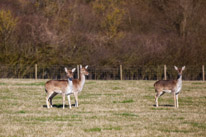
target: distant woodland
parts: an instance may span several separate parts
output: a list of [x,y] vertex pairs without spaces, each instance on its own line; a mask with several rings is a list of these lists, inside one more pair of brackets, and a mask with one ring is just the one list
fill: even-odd
[[138,65],[161,65],[165,64],[170,65],[199,65],[206,64],[206,0],[0,0],[0,65],[32,65],[36,64],[44,66],[61,65],[87,64],[97,66],[119,66],[121,63],[125,67],[134,67]]

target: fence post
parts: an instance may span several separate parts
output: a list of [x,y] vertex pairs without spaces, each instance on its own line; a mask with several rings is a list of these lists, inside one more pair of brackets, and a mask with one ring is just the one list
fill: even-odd
[[37,64],[35,64],[35,79],[37,79]]
[[122,65],[120,65],[120,80],[122,80],[123,79],[122,74]]
[[80,74],[79,70],[80,68],[78,64],[77,67],[77,76],[79,80],[79,74]]
[[167,73],[167,68],[165,64],[164,66],[164,80],[167,80],[167,74],[166,71]]
[[205,72],[204,65],[202,65],[202,80],[205,81]]
[[43,69],[42,77],[44,80],[44,66]]
[[95,79],[96,80],[97,80],[96,75],[96,67],[94,67],[95,71],[95,77],[94,75]]

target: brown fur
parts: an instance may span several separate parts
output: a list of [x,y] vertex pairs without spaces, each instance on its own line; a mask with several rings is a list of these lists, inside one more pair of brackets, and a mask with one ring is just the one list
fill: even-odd
[[156,82],[155,82],[154,86],[156,90],[156,91],[161,92],[163,90],[173,90],[177,83],[177,80],[160,80]]
[[[170,94],[170,92],[174,94],[174,101],[175,107],[178,107],[178,95],[181,89],[182,85],[182,78],[178,79],[180,80],[176,79],[178,80],[160,80],[154,83],[154,86],[156,94],[155,98],[156,106],[157,108],[158,106],[158,98],[164,94],[164,93],[169,92]],[[179,76],[182,77],[182,72],[185,68],[185,66],[181,68],[178,69],[175,65],[175,69],[178,73],[178,78]]]
[[46,88],[47,92],[52,92],[54,90],[60,90],[64,92],[65,92],[66,86],[67,88],[68,80],[50,80],[48,81],[47,81],[45,85],[45,90]]
[[[53,107],[52,106],[52,101],[53,97],[57,95],[58,94],[62,94],[63,102],[63,108],[64,110],[65,103],[66,89],[69,83],[68,84],[68,80],[50,80],[46,82],[45,86],[45,90],[47,94],[46,98],[47,108]],[[73,73],[75,70],[76,69],[71,70],[67,70],[65,67],[65,71],[68,78],[73,78]]]
[[72,79],[74,91],[76,91],[78,88],[80,84],[81,80],[77,79],[74,79],[73,81]]
[[[52,101],[53,97],[57,95],[58,93],[54,91],[61,91],[61,92],[63,99],[63,107],[64,109],[65,100],[67,85],[69,84],[68,81],[69,80],[49,80],[51,81],[47,81],[45,85],[45,89],[47,93],[47,95],[46,99],[48,106],[47,104],[48,109],[50,107],[52,107]],[[75,97],[75,106],[78,107],[78,93],[82,90],[84,83],[81,83],[86,81],[85,80],[85,75],[87,75],[89,74],[86,68],[81,66],[80,73],[81,73],[80,78],[81,79],[73,79],[72,82],[73,83],[72,90]],[[69,70],[65,73],[67,73],[67,77],[72,78],[73,78],[73,72],[70,70]],[[71,108],[70,99],[70,95],[67,95],[69,103],[70,108]],[[84,78],[84,81],[83,80]],[[49,101],[51,102],[48,102]]]
[[76,79],[72,80],[73,84],[73,91],[75,99],[75,107],[78,107],[78,96],[79,92],[81,92],[83,88],[84,84],[83,82],[85,82],[85,75],[89,75],[88,70],[87,72],[87,67],[89,66],[84,67],[80,66],[80,79]]

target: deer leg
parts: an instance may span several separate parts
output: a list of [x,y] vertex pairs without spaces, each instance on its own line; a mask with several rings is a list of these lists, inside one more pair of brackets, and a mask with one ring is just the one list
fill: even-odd
[[157,106],[158,108],[158,99],[160,96],[164,94],[164,92],[159,92],[161,91],[156,90],[156,94],[157,93],[155,97],[156,108]]
[[75,99],[75,107],[78,107],[78,92],[76,92],[74,93]]
[[161,92],[159,96],[159,97],[165,94],[165,92]]
[[177,107],[176,100],[176,96],[175,92],[173,92],[174,96],[174,105],[176,109]]
[[46,100],[47,108],[51,108],[50,107],[48,100],[48,97],[46,97]]
[[50,97],[49,99],[51,109],[53,107],[52,104],[52,98]]
[[156,107],[158,107],[158,96],[156,94],[155,99]]
[[50,103],[50,107],[52,108],[53,106],[52,105],[52,101],[53,97],[57,95],[58,94],[54,92],[50,97],[49,99]]
[[176,96],[176,100],[177,108],[179,107],[178,98],[178,93]]
[[155,97],[156,108],[157,106],[158,108],[158,100],[159,96],[158,91]]
[[49,92],[46,97],[46,100],[47,108],[51,108],[50,107],[49,99],[52,94],[53,93],[49,94]]
[[71,108],[71,104],[70,95],[67,95],[69,106],[70,110]]
[[63,110],[65,107],[65,93],[62,93],[63,103]]

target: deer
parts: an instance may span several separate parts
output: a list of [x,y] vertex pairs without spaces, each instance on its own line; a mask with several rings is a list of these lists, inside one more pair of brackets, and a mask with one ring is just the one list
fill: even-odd
[[158,107],[158,98],[164,94],[165,93],[172,93],[174,96],[174,107],[177,108],[179,107],[178,99],[178,95],[180,92],[182,88],[182,73],[184,69],[185,71],[185,66],[181,67],[183,68],[177,68],[175,65],[174,67],[178,74],[178,76],[176,80],[160,80],[154,83],[155,93],[156,91],[155,99],[156,107]]
[[[47,94],[46,99],[47,108],[52,108],[52,101],[53,97],[57,95],[58,94],[62,94],[63,104],[63,110],[65,107],[65,96],[70,94],[72,93],[73,81],[72,83],[73,77],[73,73],[75,72],[76,68],[71,69],[73,70],[68,70],[65,66],[65,71],[68,79],[66,80],[50,80],[46,82],[45,86],[45,90]],[[71,107],[70,97],[69,99],[68,97],[69,106]]]
[[[88,66],[87,64],[85,67],[82,67],[82,65],[80,65],[80,79],[74,79],[72,80],[73,84],[72,93],[74,94],[75,100],[75,107],[78,107],[78,95],[83,89],[85,82],[85,76],[88,76],[89,74],[88,70],[87,72]],[[68,101],[70,97],[70,96],[71,95],[66,96],[68,97]]]

